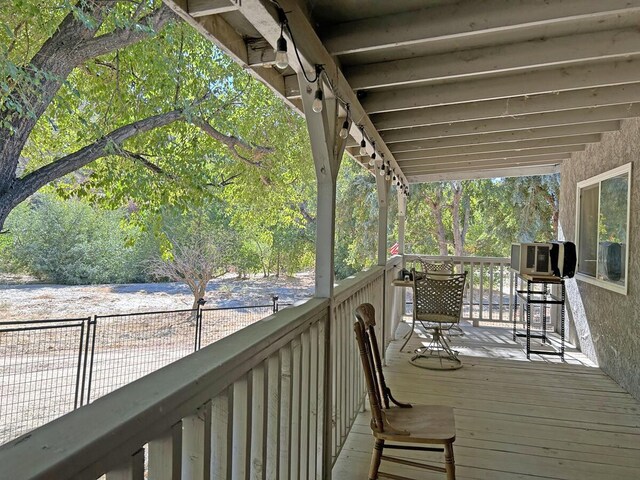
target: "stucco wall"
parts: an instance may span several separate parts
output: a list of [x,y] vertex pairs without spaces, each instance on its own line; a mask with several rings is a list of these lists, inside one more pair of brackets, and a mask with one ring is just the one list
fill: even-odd
[[573,324],[571,330],[573,341],[578,341],[582,351],[599,364],[604,371],[636,398],[640,399],[640,234],[639,226],[640,193],[640,119],[623,121],[621,131],[604,134],[601,143],[588,146],[586,151],[575,153],[570,160],[565,161],[561,171],[560,226],[566,240],[575,241],[576,183],[626,163],[632,162],[631,206],[628,278],[628,295],[622,295],[603,288],[573,279],[567,282],[568,315]]

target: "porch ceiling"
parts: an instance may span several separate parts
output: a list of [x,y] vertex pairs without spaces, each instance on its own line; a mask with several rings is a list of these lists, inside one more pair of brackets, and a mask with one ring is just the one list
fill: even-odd
[[284,9],[301,57],[308,72],[318,63],[324,66],[336,94],[350,105],[352,125],[347,152],[366,166],[369,158],[359,158],[360,125],[377,148],[410,182],[538,174],[558,171],[562,162],[591,143],[599,142],[602,133],[619,129],[621,119],[640,116],[640,0],[609,0],[602,2],[571,0],[462,0],[409,0],[390,2],[367,2],[348,0],[164,0],[169,5],[296,108],[302,111],[292,40],[288,38],[290,66],[282,72],[273,66],[275,43],[280,34],[276,2]]

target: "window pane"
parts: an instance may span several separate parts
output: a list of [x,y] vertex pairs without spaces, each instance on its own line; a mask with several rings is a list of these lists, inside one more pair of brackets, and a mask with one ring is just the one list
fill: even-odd
[[622,285],[625,283],[625,272],[627,225],[628,174],[625,174],[601,181],[599,236],[598,278]]
[[599,184],[580,189],[579,236],[578,272],[587,275],[596,277],[596,268],[598,237],[598,226],[597,222],[598,212]]

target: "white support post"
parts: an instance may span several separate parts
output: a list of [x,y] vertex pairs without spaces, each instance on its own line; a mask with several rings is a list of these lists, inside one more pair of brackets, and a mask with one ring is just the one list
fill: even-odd
[[385,177],[377,175],[376,180],[379,211],[378,226],[378,266],[385,266],[387,261],[387,239],[388,217],[388,202],[390,191],[391,182],[385,179]]
[[[398,199],[398,246],[399,244],[398,253],[404,256],[405,250],[405,234],[406,212],[406,198],[403,192],[399,188],[397,193]],[[403,259],[403,269],[404,267],[404,257]]]
[[[340,118],[340,105],[330,88],[323,88],[324,98],[322,112],[314,112],[312,108],[316,89],[322,86],[322,81],[310,85],[301,73],[297,73],[305,115],[310,138],[317,179],[317,192],[315,296],[321,298],[333,298],[336,190],[337,177],[347,141],[338,135],[345,117]],[[324,357],[322,368],[323,407],[322,420],[322,445],[318,445],[317,451],[322,463],[321,478],[325,480],[331,479],[332,455],[332,377],[330,333],[333,321],[334,309],[331,304],[323,345]]]

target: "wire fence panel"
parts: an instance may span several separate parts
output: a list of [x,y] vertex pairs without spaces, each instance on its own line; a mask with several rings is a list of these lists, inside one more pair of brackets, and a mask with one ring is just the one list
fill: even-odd
[[274,313],[278,309],[273,305],[263,305],[259,306],[250,306],[207,309],[201,309],[201,317],[200,334],[198,346],[202,348],[213,343]]
[[92,360],[86,397],[88,402],[104,395],[187,355],[195,350],[197,318],[197,310],[177,310],[177,311],[114,315],[108,316],[96,316],[92,331]]
[[86,334],[90,318],[0,323],[0,445],[8,441],[69,412],[81,405],[80,392],[84,371],[84,362],[87,338]]

